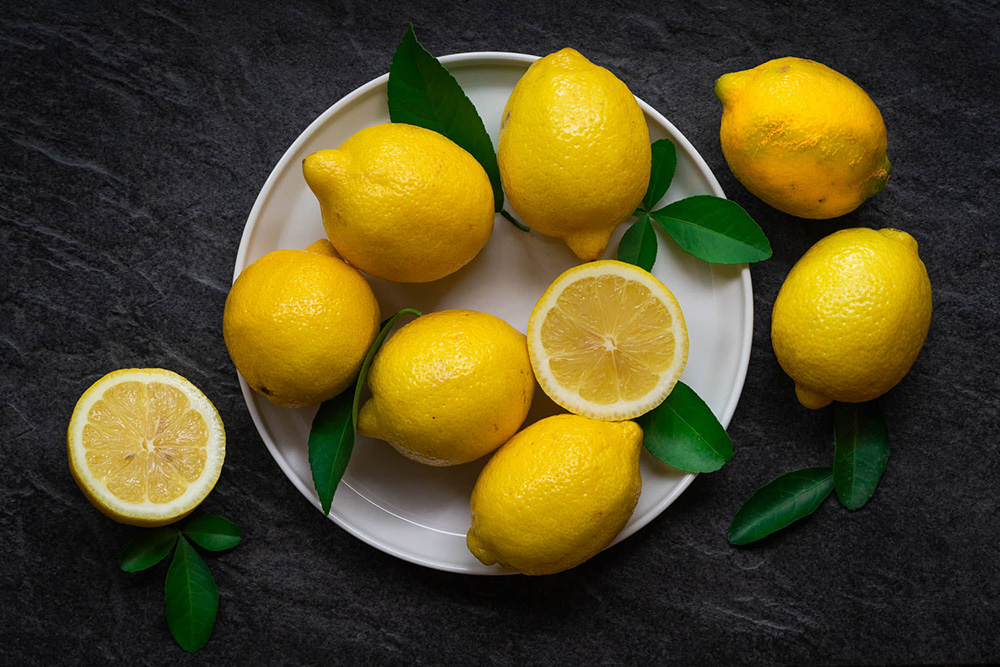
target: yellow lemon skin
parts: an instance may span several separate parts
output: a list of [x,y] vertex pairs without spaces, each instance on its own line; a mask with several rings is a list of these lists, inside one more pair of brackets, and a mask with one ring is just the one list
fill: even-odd
[[226,301],[223,324],[225,342],[233,363],[252,388],[276,404],[287,407],[300,407],[321,402],[338,394],[349,386],[359,371],[365,356],[379,329],[380,309],[372,290],[361,273],[341,260],[325,238],[302,250],[278,250],[267,254],[246,268],[235,281]]
[[771,337],[778,363],[795,382],[797,398],[806,408],[819,409],[832,401],[863,402],[875,399],[896,385],[909,371],[925,341],[932,313],[931,286],[925,267],[918,254],[917,242],[907,233],[892,229],[875,230],[859,228],[842,230],[819,241],[794,265],[780,290],[773,307]]
[[769,61],[752,69],[723,75],[716,81],[715,92],[723,107],[720,135],[723,153],[734,175],[751,193],[776,209],[800,218],[827,219],[845,215],[885,188],[891,174],[885,126],[880,111],[865,91],[849,78],[822,64],[801,58],[787,57]]
[[494,202],[492,188],[485,170],[469,153],[439,133],[407,124],[395,123],[374,126],[359,131],[335,150],[323,150],[307,156],[303,163],[304,178],[319,201],[326,234],[341,255],[352,265],[369,274],[391,281],[420,283],[437,280],[462,268],[486,245],[494,226]]
[[651,163],[650,139],[643,112],[627,86],[607,69],[600,67],[569,47],[534,62],[515,86],[504,109],[499,137],[498,160],[504,189],[511,206],[524,222],[540,233],[563,239],[581,260],[594,260],[603,256],[613,230],[635,211],[647,189]]
[[531,404],[535,385],[524,335],[499,318],[487,313],[467,310],[448,310],[421,316],[393,334],[375,356],[368,375],[368,383],[372,396],[360,409],[357,431],[363,435],[385,440],[406,457],[427,465],[446,466],[469,462],[490,453],[511,437],[523,423]]
[[467,545],[474,556],[486,565],[497,564],[530,575],[554,574],[579,565],[598,553],[612,542],[631,516],[641,492],[639,464],[643,430],[633,422],[603,422],[575,415],[564,414],[543,419],[526,428],[501,447],[482,470],[471,496],[471,527],[467,534]]

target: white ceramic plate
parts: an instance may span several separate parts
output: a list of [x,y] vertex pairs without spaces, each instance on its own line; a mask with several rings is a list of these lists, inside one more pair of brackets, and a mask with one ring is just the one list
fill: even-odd
[[[461,573],[502,574],[504,569],[481,565],[466,548],[465,535],[470,523],[469,496],[484,460],[449,468],[431,468],[405,459],[385,443],[360,437],[343,480],[337,491],[329,518],[343,529],[386,553],[429,567]],[[685,314],[690,338],[689,360],[682,379],[702,396],[724,424],[728,425],[741,393],[749,359],[752,329],[752,290],[748,267],[707,264],[683,253],[660,230],[660,247],[653,273],[674,292]],[[425,313],[454,307],[492,312],[524,333],[532,305],[556,276],[579,262],[562,242],[535,233],[525,234],[497,215],[493,236],[478,257],[457,273],[435,283],[410,285],[370,279],[385,317],[404,307],[415,307]],[[302,248],[324,235],[319,205],[301,176],[301,159],[318,149],[335,148],[361,128],[388,122],[386,74],[345,96],[314,121],[287,150],[266,181],[249,216],[235,263],[234,279],[249,263],[278,248]],[[294,410],[277,407],[251,390],[241,376],[240,381],[247,405],[262,439],[284,473],[317,509],[320,505],[312,484],[307,455],[307,437],[316,407]],[[476,106],[496,145],[501,113],[512,88],[536,57],[522,54],[482,52],[441,57]],[[701,156],[672,124],[641,100],[652,140],[668,137],[677,146],[678,171],[663,203],[697,194],[725,195]],[[666,466],[643,452],[641,463],[643,490],[636,510],[616,541],[626,538],[656,517],[682,493],[695,476]],[[559,411],[539,390],[528,422]],[[613,237],[607,254],[611,258],[626,224]]]

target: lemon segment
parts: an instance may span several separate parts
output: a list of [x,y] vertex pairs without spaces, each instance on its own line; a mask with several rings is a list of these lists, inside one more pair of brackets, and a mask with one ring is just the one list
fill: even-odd
[[225,455],[225,434],[221,419],[208,398],[181,375],[162,369],[123,369],[106,375],[91,386],[78,401],[70,422],[67,438],[70,470],[84,494],[100,511],[119,522],[142,526],[156,526],[173,522],[190,513],[210,492],[219,476]]
[[536,305],[529,320],[527,337],[532,366],[540,385],[553,401],[572,412],[592,418],[612,421],[630,419],[653,409],[669,395],[684,369],[688,353],[688,337],[682,312],[674,295],[652,275],[632,265],[611,259],[574,267],[557,278]]

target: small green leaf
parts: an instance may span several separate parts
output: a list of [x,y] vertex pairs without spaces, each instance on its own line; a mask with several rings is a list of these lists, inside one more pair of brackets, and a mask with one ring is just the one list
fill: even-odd
[[215,625],[219,600],[218,590],[213,577],[206,564],[184,537],[180,536],[165,580],[165,597],[167,622],[173,636],[182,649],[191,653],[200,649],[208,642]]
[[352,412],[355,390],[353,385],[335,397],[322,403],[313,420],[308,440],[308,457],[313,480],[324,514],[329,514],[336,489],[346,469],[353,450],[355,431],[352,419]]
[[239,544],[241,540],[242,532],[238,526],[224,517],[213,515],[204,515],[188,523],[182,531],[185,536],[202,548],[212,551],[221,551],[233,548]]
[[890,451],[888,426],[876,401],[862,404],[836,403],[835,408],[835,427],[834,482],[838,498],[843,506],[850,510],[855,510],[864,506],[874,493],[886,467]]
[[668,190],[674,176],[676,168],[676,149],[673,143],[667,139],[662,139],[652,143],[651,148],[652,152],[651,175],[643,201],[643,206],[646,211],[651,211]]
[[160,562],[169,554],[177,538],[178,532],[169,526],[143,530],[128,543],[120,558],[119,565],[121,569],[127,572],[134,572],[146,569]]
[[672,203],[649,214],[685,251],[707,262],[725,264],[734,264],[760,261],[769,258],[772,252],[768,239],[757,224],[742,207],[730,200],[709,195],[696,195]]
[[483,166],[493,188],[495,211],[502,211],[504,197],[496,154],[492,141],[474,105],[448,70],[419,43],[410,24],[392,59],[387,87],[387,99],[391,121],[419,126],[440,133],[467,151]]
[[732,441],[707,404],[690,387],[679,381],[667,399],[656,408],[637,419],[644,432],[643,443],[654,457],[674,467],[691,472],[710,472],[720,469],[733,455]]
[[308,440],[308,457],[314,484],[324,515],[329,513],[336,490],[345,472],[353,450],[361,391],[366,381],[368,371],[377,351],[398,319],[405,314],[420,316],[422,312],[412,309],[403,309],[384,321],[380,331],[367,352],[355,384],[333,398],[321,404],[313,421]]
[[743,545],[756,541],[813,513],[833,489],[833,472],[831,467],[811,467],[784,473],[758,489],[737,512],[729,528],[729,542],[735,545]]
[[657,251],[657,242],[656,233],[651,224],[648,215],[643,213],[638,220],[633,223],[622,237],[618,245],[617,256],[618,260],[638,266],[649,272],[655,263]]

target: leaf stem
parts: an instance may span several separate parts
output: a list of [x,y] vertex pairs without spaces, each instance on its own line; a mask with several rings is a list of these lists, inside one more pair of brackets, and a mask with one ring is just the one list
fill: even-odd
[[518,220],[511,214],[504,209],[499,210],[499,214],[507,220],[520,230],[524,232],[530,232],[531,228],[526,225]]
[[356,382],[352,411],[352,427],[356,432],[357,428],[360,396],[367,377],[367,373],[375,355],[378,350],[397,320],[403,315],[408,314],[422,317],[422,312],[411,308],[407,308],[399,311],[386,321],[380,332],[374,340],[365,357]]

